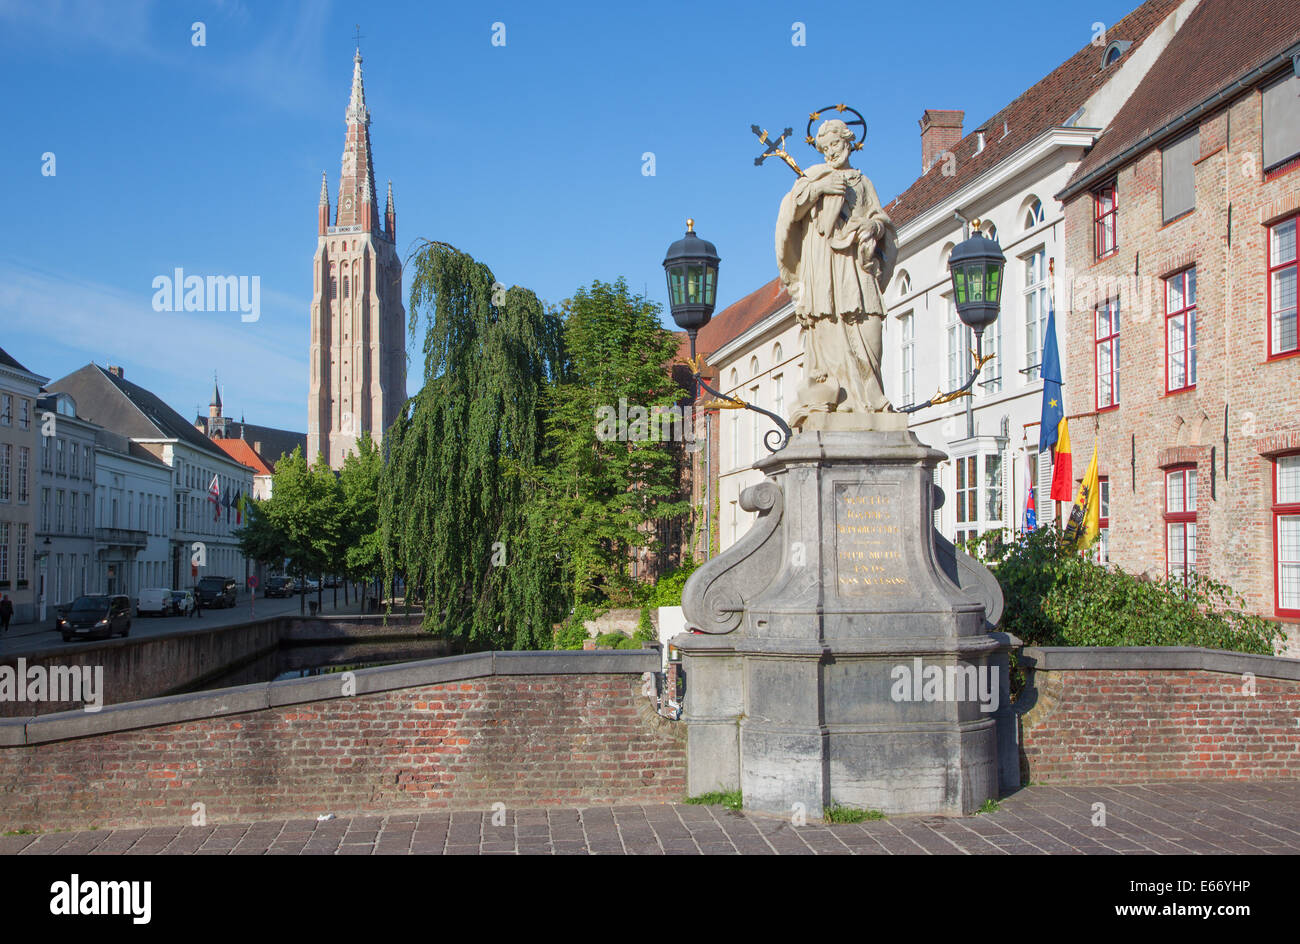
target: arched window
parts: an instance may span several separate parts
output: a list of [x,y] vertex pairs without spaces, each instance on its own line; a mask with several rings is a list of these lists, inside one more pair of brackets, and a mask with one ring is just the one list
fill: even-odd
[[953,242],[950,241],[944,245],[941,251],[940,260],[940,269],[947,271],[950,255],[955,245]]
[[773,351],[773,358],[774,364],[780,364],[783,360],[783,352],[781,344],[779,342],[775,344]]
[[899,297],[904,297],[910,294],[912,290],[912,286],[909,274],[904,269],[898,273],[896,281],[898,286],[898,293]]
[[980,230],[985,237],[996,242],[997,240],[997,228],[992,222],[986,222],[981,225]]
[[1044,211],[1040,199],[1034,198],[1026,211],[1024,222],[1024,226],[1025,230],[1030,230],[1044,221]]
[[732,368],[729,375],[730,379],[730,387],[734,388],[738,383],[738,373],[736,369]]
[[749,367],[751,376],[757,376],[759,372],[759,363],[758,358],[755,356],[751,358]]

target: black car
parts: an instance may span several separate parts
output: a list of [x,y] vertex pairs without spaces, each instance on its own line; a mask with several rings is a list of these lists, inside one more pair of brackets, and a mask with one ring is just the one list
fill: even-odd
[[237,585],[233,578],[227,577],[209,576],[201,579],[195,588],[194,592],[201,600],[203,606],[208,608],[233,607],[236,601]]
[[292,596],[294,592],[294,587],[292,578],[285,576],[274,576],[268,579],[264,595],[269,598],[274,597],[281,597],[286,598]]
[[122,595],[93,594],[81,596],[74,601],[66,617],[58,619],[58,628],[65,642],[78,638],[109,638],[119,634],[125,637],[129,634],[131,603],[129,597]]

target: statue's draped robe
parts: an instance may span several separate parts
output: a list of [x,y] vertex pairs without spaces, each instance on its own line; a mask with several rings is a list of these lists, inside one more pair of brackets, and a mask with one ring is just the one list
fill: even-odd
[[[881,369],[885,309],[882,294],[891,274],[897,237],[869,179],[857,170],[820,164],[809,168],[782,201],[776,229],[776,247],[781,278],[795,304],[797,319],[808,328],[806,377],[814,381],[821,372],[841,388],[837,404],[799,404],[795,411],[796,422],[810,410],[831,408],[839,412],[874,412],[894,410],[884,393]],[[848,186],[844,195],[813,196],[813,184],[829,175],[839,175]],[[859,263],[858,241],[871,239],[873,220],[881,224],[882,232],[869,268]]]

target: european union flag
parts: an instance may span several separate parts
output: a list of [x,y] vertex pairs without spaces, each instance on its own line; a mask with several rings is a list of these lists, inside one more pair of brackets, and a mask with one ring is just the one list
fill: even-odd
[[1059,426],[1065,415],[1063,404],[1062,378],[1055,330],[1054,299],[1050,308],[1041,360],[1040,373],[1044,382],[1039,435],[1039,453],[1057,444]]

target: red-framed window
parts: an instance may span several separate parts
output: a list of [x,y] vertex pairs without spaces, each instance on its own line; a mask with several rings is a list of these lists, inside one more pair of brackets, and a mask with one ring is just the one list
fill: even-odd
[[1110,562],[1109,551],[1110,506],[1109,481],[1108,477],[1102,475],[1099,479],[1099,524],[1100,528],[1099,537],[1095,547],[1095,561],[1100,564],[1106,564]]
[[1096,406],[1098,410],[1116,406],[1119,400],[1120,317],[1119,298],[1115,297],[1095,310],[1095,357],[1096,379],[1095,384]]
[[1197,559],[1196,528],[1197,487],[1195,467],[1188,466],[1168,470],[1165,474],[1165,511],[1164,516],[1166,535],[1166,571],[1168,575],[1185,581],[1188,573],[1196,570]]
[[1117,209],[1117,195],[1116,186],[1113,182],[1094,191],[1094,222],[1095,254],[1098,259],[1108,256],[1117,251],[1117,233],[1116,229]]
[[1297,334],[1297,231],[1300,214],[1272,225],[1269,234],[1268,281],[1268,353],[1270,357],[1296,353],[1300,349]]
[[1174,392],[1196,387],[1196,268],[1192,267],[1165,279],[1166,357],[1166,392]]
[[1273,522],[1276,601],[1276,611],[1279,616],[1300,617],[1300,454],[1280,456],[1274,461],[1273,504]]

